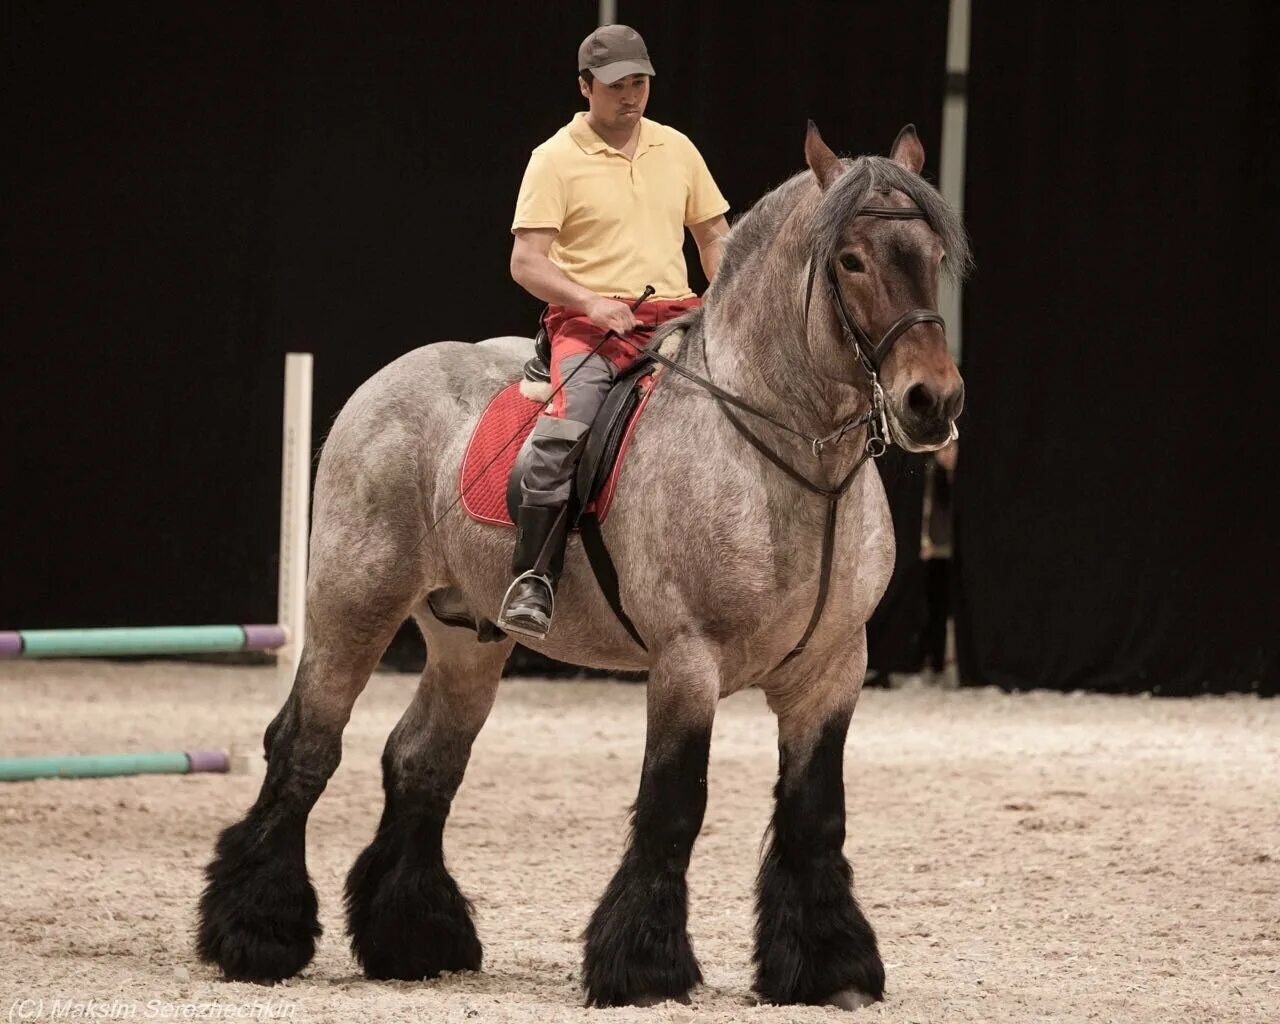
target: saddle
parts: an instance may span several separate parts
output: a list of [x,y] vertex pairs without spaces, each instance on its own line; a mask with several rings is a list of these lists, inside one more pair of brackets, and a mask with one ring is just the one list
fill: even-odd
[[[618,376],[591,425],[578,465],[569,507],[569,523],[579,535],[599,587],[621,624],[642,649],[647,649],[643,639],[622,607],[617,572],[600,531],[616,489],[623,458],[636,424],[661,376],[655,373],[657,363],[647,354]],[[461,503],[471,517],[484,522],[513,528],[521,501],[520,483],[524,467],[525,442],[545,404],[545,397],[531,398],[525,393],[528,377],[508,384],[493,397],[477,423],[463,459],[460,477]]]
[[527,361],[523,368],[524,380],[533,384],[541,384],[549,386],[551,378],[550,372],[551,352],[550,339],[546,329],[544,319],[546,312],[545,308],[539,319],[539,328],[534,339],[534,356]]
[[[525,442],[544,403],[526,396],[519,380],[504,387],[491,399],[475,427],[463,459],[460,480],[463,507],[472,518],[495,525],[513,527],[521,500],[520,483],[524,467]],[[622,461],[636,422],[656,384],[655,362],[643,356],[625,372],[619,375],[592,423],[577,467],[569,520],[579,530],[587,518],[603,523],[616,489]]]

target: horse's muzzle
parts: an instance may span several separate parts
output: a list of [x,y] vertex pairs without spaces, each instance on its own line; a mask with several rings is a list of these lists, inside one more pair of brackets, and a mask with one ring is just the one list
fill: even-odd
[[890,412],[901,444],[910,450],[931,450],[941,447],[954,437],[956,420],[962,411],[964,402],[964,384],[958,380],[954,387],[940,391],[923,382],[914,383],[906,391],[900,403],[890,402]]

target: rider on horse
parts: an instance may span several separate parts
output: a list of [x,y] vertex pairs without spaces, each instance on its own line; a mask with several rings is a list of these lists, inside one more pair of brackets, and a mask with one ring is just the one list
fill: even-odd
[[[534,426],[522,481],[513,569],[515,578],[505,598],[497,625],[507,631],[542,638],[550,627],[555,586],[567,533],[571,482],[586,434],[615,377],[636,359],[642,344],[636,324],[655,326],[700,304],[689,287],[683,251],[684,228],[688,227],[697,243],[704,272],[710,281],[719,265],[728,207],[694,144],[680,132],[643,117],[654,71],[641,36],[626,25],[607,25],[590,34],[578,48],[579,88],[590,106],[532,152],[520,189],[513,226],[512,277],[527,291],[549,304],[543,320],[550,341],[553,400]],[[653,299],[637,304],[635,297],[643,286],[652,286]],[[592,354],[605,331],[615,333]]]

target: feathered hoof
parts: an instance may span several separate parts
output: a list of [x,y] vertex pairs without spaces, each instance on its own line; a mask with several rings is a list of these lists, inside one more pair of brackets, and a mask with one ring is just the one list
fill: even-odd
[[401,860],[381,835],[359,857],[347,879],[346,903],[352,952],[368,978],[379,980],[422,980],[436,977],[444,971],[481,970],[483,954],[467,901],[444,866],[417,866],[409,856]]
[[669,1000],[689,1002],[688,992],[703,980],[685,928],[684,880],[660,877],[631,883],[625,865],[610,885],[586,929],[583,980],[587,1006],[650,1006]]
[[207,884],[200,899],[196,949],[201,960],[218,966],[227,980],[273,983],[297,974],[313,959],[316,940],[321,934],[316,895],[300,859],[281,851],[279,843],[263,843],[253,838],[259,827],[246,820],[224,830],[217,843],[214,860],[206,868]]
[[400,980],[411,981],[432,979],[447,971],[480,971],[482,964],[482,947],[470,919],[448,919],[436,915],[420,917],[415,922],[381,920],[358,935],[352,935],[351,947],[366,976],[373,980]]

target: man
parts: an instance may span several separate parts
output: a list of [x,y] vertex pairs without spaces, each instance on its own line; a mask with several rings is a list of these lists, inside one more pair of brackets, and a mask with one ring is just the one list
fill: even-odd
[[[608,25],[590,34],[578,48],[579,88],[589,107],[533,151],[520,189],[513,226],[512,278],[549,307],[543,321],[551,343],[551,384],[557,391],[550,410],[540,417],[529,440],[513,566],[515,578],[504,600],[497,625],[507,631],[542,638],[550,626],[555,588],[567,532],[567,508],[575,465],[586,433],[616,374],[635,361],[644,336],[633,331],[638,323],[656,325],[700,304],[688,284],[683,251],[684,228],[693,234],[708,281],[719,265],[728,207],[693,143],[680,132],[643,117],[654,71],[641,36],[626,25]],[[646,287],[653,287],[653,299],[631,309]],[[616,332],[594,355],[590,354],[608,330]]]

